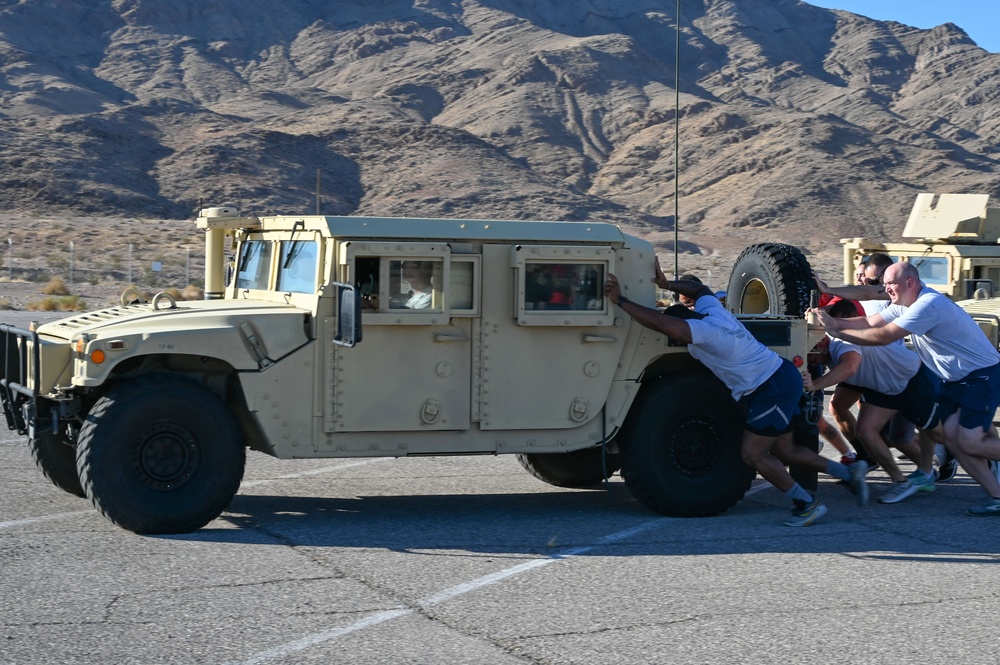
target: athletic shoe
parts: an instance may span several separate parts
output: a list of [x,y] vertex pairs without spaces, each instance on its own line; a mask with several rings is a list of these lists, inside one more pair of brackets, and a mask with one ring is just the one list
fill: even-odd
[[925,493],[930,493],[934,492],[936,488],[935,484],[938,477],[937,471],[932,471],[932,475],[928,475],[918,469],[907,476],[908,480],[916,487],[918,492]]
[[865,473],[869,473],[880,468],[880,464],[870,459],[866,459],[858,458],[858,461],[864,461],[868,465]]
[[938,444],[944,450],[939,452],[939,470],[938,481],[943,482],[948,481],[954,478],[957,473],[958,467],[958,460],[945,447]]
[[792,518],[784,522],[785,525],[793,527],[804,527],[811,524],[827,513],[827,508],[816,500],[810,504],[804,505],[800,508],[794,508],[792,511]]
[[864,460],[858,460],[847,468],[852,476],[847,482],[849,488],[856,496],[859,506],[864,506],[868,503],[869,497],[869,490],[865,476],[868,471],[868,463]]
[[1000,499],[991,497],[981,505],[972,507],[966,510],[966,514],[972,516],[1000,516]]
[[893,487],[885,493],[879,498],[879,502],[885,504],[894,504],[900,502],[916,493],[919,489],[909,480],[893,483]]

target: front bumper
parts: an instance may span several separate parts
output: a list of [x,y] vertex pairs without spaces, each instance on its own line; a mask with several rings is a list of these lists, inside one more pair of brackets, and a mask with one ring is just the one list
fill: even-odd
[[37,332],[21,329],[9,324],[0,324],[0,345],[3,355],[0,359],[0,400],[9,429],[16,430],[22,435],[28,432],[29,420],[32,420],[38,395],[37,381],[40,374],[40,345]]

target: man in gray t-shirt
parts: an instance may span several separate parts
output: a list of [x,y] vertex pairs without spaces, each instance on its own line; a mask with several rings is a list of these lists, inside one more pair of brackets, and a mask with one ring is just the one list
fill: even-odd
[[833,336],[862,345],[879,345],[892,343],[910,334],[915,350],[924,364],[942,379],[941,410],[946,445],[965,469],[990,496],[984,504],[967,509],[967,514],[977,516],[1000,515],[1000,482],[990,469],[989,460],[1000,460],[1000,439],[991,435],[993,415],[1000,404],[1000,355],[968,314],[944,296],[923,284],[915,267],[909,263],[897,263],[887,269],[883,280],[893,305],[864,319],[837,319],[819,310],[819,318]]
[[908,477],[899,468],[882,435],[882,430],[897,413],[902,413],[922,430],[933,431],[940,437],[938,402],[940,380],[924,366],[917,355],[900,343],[877,346],[862,346],[828,336],[819,342],[810,354],[810,362],[827,366],[830,371],[816,379],[806,378],[806,388],[811,391],[846,382],[862,393],[862,401],[857,417],[856,433],[870,455],[888,474],[895,485],[878,500],[882,503],[897,503],[917,493],[933,492],[935,488],[930,461]]

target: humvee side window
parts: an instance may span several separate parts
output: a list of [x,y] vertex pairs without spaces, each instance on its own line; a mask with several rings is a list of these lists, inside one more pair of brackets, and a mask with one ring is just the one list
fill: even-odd
[[247,240],[242,247],[242,252],[237,266],[236,283],[237,288],[266,290],[268,286],[269,270],[273,244],[269,241],[261,240]]
[[464,257],[452,255],[448,291],[449,311],[454,314],[459,313],[474,315],[478,313],[478,304],[476,296],[476,286],[479,282],[479,264],[478,257]]
[[380,257],[358,257],[356,261],[355,274],[355,285],[363,301],[364,309],[373,310],[379,310],[380,294]]
[[444,263],[440,260],[393,259],[389,261],[390,291],[390,309],[402,309],[436,311],[441,311],[443,306],[442,288]]
[[311,240],[294,240],[281,243],[281,262],[279,266],[277,282],[277,290],[283,292],[306,293],[314,293],[316,289],[316,273],[318,250],[318,244]]
[[603,263],[588,263],[528,262],[525,266],[524,306],[526,310],[570,311],[574,310],[599,311],[604,309],[602,286],[605,280]]

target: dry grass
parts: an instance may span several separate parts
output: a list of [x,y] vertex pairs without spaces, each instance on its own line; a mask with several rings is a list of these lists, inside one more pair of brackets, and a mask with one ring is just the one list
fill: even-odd
[[26,308],[31,311],[83,311],[87,309],[87,304],[80,296],[72,295],[64,296],[50,296],[38,301],[32,301],[27,303]]
[[[158,220],[100,217],[53,217],[12,212],[0,212],[0,239],[11,238],[12,244],[0,246],[0,292],[11,309],[22,310],[30,307],[51,311],[77,308],[78,304],[60,299],[75,295],[90,308],[102,308],[117,305],[122,292],[130,285],[152,294],[167,290],[176,300],[190,300],[202,298],[201,283],[204,273],[204,235],[195,228],[193,220]],[[155,226],[157,232],[151,233],[150,228]],[[70,241],[75,244],[71,254]]]
[[63,279],[59,277],[53,277],[41,290],[41,292],[46,295],[55,296],[66,296],[70,295]]

